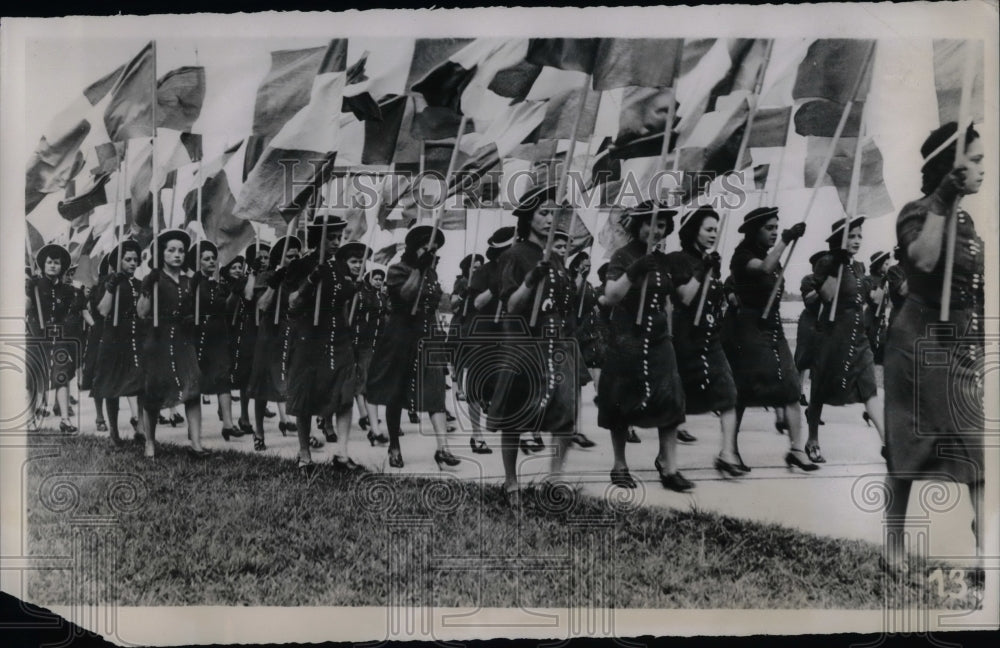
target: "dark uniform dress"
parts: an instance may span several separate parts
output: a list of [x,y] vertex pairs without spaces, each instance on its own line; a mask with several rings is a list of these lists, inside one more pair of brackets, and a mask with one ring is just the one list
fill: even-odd
[[[736,407],[737,392],[731,368],[722,347],[720,337],[725,298],[721,282],[712,275],[701,318],[696,327],[694,321],[701,292],[701,288],[689,305],[685,305],[677,298],[673,318],[673,342],[678,368],[684,388],[687,414],[700,414],[713,411],[722,412]],[[705,282],[706,269],[703,257],[694,250],[687,248],[667,255],[667,261],[672,270],[672,275],[676,285],[681,285],[694,277],[701,283]]]
[[[796,339],[796,346],[794,354],[794,361],[796,369],[801,372],[811,369],[816,354],[819,341],[816,329],[818,318],[825,309],[817,293],[810,302],[804,302],[804,307],[797,324]],[[804,299],[809,292],[818,293],[820,286],[817,277],[814,273],[810,273],[801,279],[800,292]]]
[[246,299],[244,293],[248,277],[244,277],[229,284],[230,293],[227,299],[227,319],[230,325],[229,345],[230,349],[230,380],[233,389],[244,390],[248,387],[252,369],[258,328],[256,310],[256,300],[266,287],[256,285],[252,299]]
[[[144,344],[149,324],[138,317],[137,306],[142,284],[135,277],[120,281],[117,288],[119,296],[117,325],[114,324],[114,296],[113,292],[111,309],[105,319],[97,359],[98,366],[92,390],[92,397],[109,399],[139,395],[144,390],[145,378],[145,357]],[[161,308],[163,296],[161,287]],[[163,322],[161,309],[161,326]]]
[[886,272],[886,281],[887,291],[890,309],[888,321],[890,327],[895,318],[905,302],[906,296],[903,292],[904,285],[907,285],[905,272],[900,264],[897,263],[889,268]]
[[[27,307],[27,325],[29,337],[40,342],[29,346],[37,348],[37,353],[29,353],[33,365],[37,365],[37,371],[33,374],[39,378],[34,383],[35,388],[52,390],[67,386],[75,374],[79,342],[67,336],[66,327],[68,321],[72,330],[73,309],[81,307],[74,288],[62,282],[61,278],[54,281],[44,278],[36,279],[37,291],[29,291]],[[41,305],[42,323],[38,321],[38,308],[35,302],[36,293]]]
[[[150,322],[143,349],[142,365],[146,368],[143,395],[145,409],[154,411],[173,407],[196,398],[200,393],[200,374],[195,347],[193,319],[194,311],[194,295],[189,278],[181,275],[176,282],[164,272],[160,276],[158,292],[158,326],[153,326]],[[153,315],[151,292],[151,304],[150,319]]]
[[[598,425],[609,430],[635,426],[645,428],[674,428],[685,421],[686,401],[673,344],[668,331],[667,298],[675,292],[671,265],[666,254],[655,252],[657,268],[648,274],[648,285],[642,324],[635,324],[643,280],[635,282],[622,301],[611,308],[611,336],[606,359],[598,386]],[[609,282],[619,279],[633,262],[646,254],[646,242],[633,240],[613,254],[608,267],[607,277]]]
[[[522,316],[503,318],[503,348],[497,363],[498,375],[488,412],[488,429],[515,432],[545,431],[561,434],[570,434],[574,431],[579,390],[579,365],[576,341],[569,337],[568,322],[574,315],[574,284],[562,264],[553,263],[547,275],[536,289],[544,291],[536,325],[530,328],[530,316],[534,301],[534,292]],[[498,258],[498,294],[505,304],[544,255],[542,248],[531,241],[518,241]]]
[[728,310],[727,318],[731,318],[729,330],[732,337],[727,352],[736,383],[738,396],[738,405],[743,407],[782,406],[798,401],[800,393],[800,380],[784,333],[779,311],[780,300],[776,300],[767,319],[763,321],[762,316],[770,294],[778,278],[777,272],[765,273],[761,270],[751,270],[747,266],[752,259],[764,260],[767,250],[745,241],[738,245],[731,261],[732,284],[740,306]]
[[949,321],[939,322],[946,240],[944,235],[938,264],[931,273],[915,267],[905,251],[919,235],[928,216],[928,198],[906,204],[897,219],[897,236],[901,254],[900,262],[907,278],[908,294],[888,332],[885,356],[885,431],[889,473],[905,479],[951,479],[960,483],[975,483],[984,480],[984,430],[983,390],[984,368],[983,302],[984,246],[969,215],[959,209]]
[[69,283],[69,285],[73,293],[73,301],[67,314],[64,329],[64,336],[70,344],[69,348],[73,358],[73,364],[78,369],[82,367],[86,338],[84,327],[84,321],[82,315],[87,306],[87,300],[82,287],[76,287]]
[[[247,396],[254,399],[275,402],[283,402],[287,401],[288,368],[294,344],[293,321],[289,314],[289,295],[297,286],[291,286],[286,277],[279,290],[275,289],[273,297],[268,309],[260,313],[253,357],[253,363],[247,387]],[[267,289],[267,283],[274,271],[266,271],[257,276],[259,287],[255,285],[255,303]],[[278,324],[275,323],[275,308],[279,309]]]
[[863,279],[863,292],[865,300],[864,318],[864,325],[866,334],[873,353],[875,364],[879,365],[883,363],[885,336],[886,332],[885,323],[885,309],[889,298],[885,294],[881,303],[874,301],[871,296],[873,291],[886,287],[887,277],[884,272],[882,275],[866,274]]
[[363,280],[355,296],[356,302],[353,325],[356,372],[356,395],[366,395],[367,382],[376,342],[383,332],[388,309],[386,300],[381,291]]
[[[463,342],[456,350],[455,363],[457,373],[465,376],[465,393],[467,402],[474,403],[483,411],[487,411],[496,386],[498,353],[503,345],[503,325],[496,317],[499,305],[498,262],[491,260],[477,268],[470,279],[466,297],[469,301],[469,306],[462,323],[460,334]],[[475,299],[488,290],[493,295],[480,311],[474,307]]]
[[578,291],[574,298],[573,316],[578,321],[573,333],[578,342],[582,361],[583,371],[581,375],[585,384],[591,380],[587,368],[601,368],[605,357],[607,341],[607,324],[598,306],[599,291],[588,283],[583,286],[583,305],[581,317],[575,317],[579,311],[581,297]]
[[224,283],[203,277],[197,290],[200,300],[199,320],[195,328],[198,361],[201,373],[201,394],[229,394],[232,388],[231,374],[232,364],[230,341],[230,329],[227,306],[230,290]]
[[[320,267],[321,276],[314,286],[306,280],[301,280],[297,306],[293,309],[295,341],[289,366],[287,412],[298,417],[320,416],[325,418],[336,415],[352,407],[356,388],[356,362],[354,350],[354,332],[348,322],[349,310],[356,288],[346,265],[339,261],[329,260]],[[304,275],[317,266],[318,255],[311,255],[296,262]],[[317,291],[320,302],[318,324],[314,324]]]
[[384,333],[376,340],[366,388],[368,403],[400,406],[410,410],[433,413],[445,411],[445,380],[444,367],[421,358],[423,345],[437,335],[436,312],[441,299],[442,291],[434,268],[424,270],[423,285],[416,314],[411,316],[413,303],[403,298],[400,290],[414,268],[402,262],[388,268],[386,282],[390,312]]
[[[864,312],[866,283],[864,279],[864,265],[859,262],[853,262],[843,268],[833,322],[829,322],[829,312],[833,303],[824,301],[824,315],[817,319],[817,353],[812,367],[811,380],[810,403],[827,404],[836,406],[864,402],[876,394],[874,359],[870,343],[865,329]],[[836,277],[838,270],[831,256],[826,255],[817,262],[816,273],[818,280],[825,282],[828,277]]]
[[[80,390],[92,390],[96,371],[98,364],[98,354],[104,327],[104,317],[99,313],[98,305],[104,293],[103,285],[107,278],[106,274],[92,288],[86,304],[87,311],[91,314],[94,324],[87,329],[85,338],[79,384]],[[91,398],[97,398],[92,393]]]

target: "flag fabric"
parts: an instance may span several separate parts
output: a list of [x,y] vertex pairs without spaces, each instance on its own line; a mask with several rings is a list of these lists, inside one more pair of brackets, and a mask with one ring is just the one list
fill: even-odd
[[754,188],[759,191],[764,190],[770,170],[770,164],[763,164],[753,168],[753,174]]
[[609,257],[616,251],[631,241],[631,237],[622,224],[622,220],[625,210],[614,206],[609,212],[608,217],[603,226],[598,234],[598,242]]
[[153,137],[153,93],[156,86],[154,52],[154,43],[150,42],[126,65],[117,79],[111,91],[111,100],[105,110],[104,121],[109,138],[114,142],[143,137],[148,138]]
[[392,243],[376,251],[373,255],[372,259],[373,263],[385,266],[388,266],[392,260],[396,255],[400,245],[399,243]]
[[599,91],[629,86],[660,87],[668,87],[672,85],[680,67],[683,50],[683,39],[646,39],[606,38],[599,41],[596,50],[596,58],[593,67],[593,89]]
[[405,95],[388,95],[377,103],[379,115],[378,119],[359,121],[356,115],[348,119],[341,129],[341,142],[338,148],[337,166],[350,167],[361,165],[390,165],[394,160],[408,99]]
[[[814,99],[806,102],[795,111],[794,120],[796,133],[803,136],[832,137],[841,118],[846,105],[823,99]],[[843,130],[841,136],[850,138],[858,136],[861,125],[861,119],[864,103],[855,101],[852,106]]]
[[530,45],[523,39],[507,40],[481,38],[450,54],[447,59],[432,68],[412,86],[411,90],[422,95],[428,106],[444,108],[460,114],[472,114],[479,107],[486,90],[496,73],[524,58],[526,48],[530,49]]
[[613,144],[614,148],[621,151],[634,143],[648,141],[651,136],[659,136],[658,143],[652,153],[648,153],[648,146],[639,151],[620,155],[618,157],[640,157],[657,154],[662,143],[662,134],[667,127],[666,122],[674,92],[670,89],[633,87],[625,90],[622,97],[622,107],[619,119],[619,128]]
[[592,73],[597,60],[598,47],[602,39],[592,38],[571,38],[563,39],[544,38],[530,40],[525,58],[528,62],[541,66],[548,66],[566,70],[588,73]]
[[788,129],[791,118],[791,107],[783,107],[781,108],[761,108],[755,113],[748,142],[748,148],[780,147],[785,145],[788,133]]
[[[545,104],[544,118],[539,125],[536,140],[568,140],[574,137],[573,128],[580,110],[580,103],[584,92],[582,88],[575,88],[561,93],[548,100]],[[588,91],[580,120],[575,135],[577,141],[588,141],[593,133],[595,128],[601,96],[600,92]]]
[[94,184],[78,195],[74,195],[59,203],[57,208],[61,216],[68,220],[73,220],[93,210],[99,206],[108,204],[105,187],[110,177],[107,173],[98,178]]
[[[885,185],[883,174],[883,159],[880,151],[872,138],[866,138],[862,145],[860,175],[858,193],[857,214],[869,217],[877,217],[894,212],[894,207]],[[835,186],[845,211],[847,209],[855,154],[857,143],[856,138],[841,138],[837,143],[825,177],[820,179],[819,186]],[[804,180],[807,187],[816,186],[819,171],[824,159],[829,154],[832,138],[810,137],[807,141],[806,161],[804,168]]]
[[206,92],[204,67],[187,66],[173,70],[164,75],[157,83],[157,105],[156,110],[157,126],[184,132],[190,131],[193,125],[200,115]]
[[512,106],[496,119],[481,133],[473,132],[463,136],[461,143],[462,151],[474,156],[485,147],[492,147],[497,153],[498,158],[505,157],[538,128],[543,125],[548,115],[549,102],[533,101],[526,101]]
[[446,208],[442,211],[439,226],[440,230],[466,230],[468,226],[468,210],[464,207],[459,208]]
[[962,87],[967,54],[971,54],[974,73],[969,116],[974,123],[982,123],[985,118],[984,83],[984,46],[982,41],[964,40],[933,40],[933,56],[934,78],[940,124],[951,122],[958,122]]
[[[818,39],[810,45],[804,59],[799,65],[792,93],[794,99],[824,99],[843,105],[849,101],[863,99],[867,94],[871,79],[871,66],[863,70],[863,66],[874,41],[859,39]],[[864,75],[855,97],[851,95],[860,73]]]

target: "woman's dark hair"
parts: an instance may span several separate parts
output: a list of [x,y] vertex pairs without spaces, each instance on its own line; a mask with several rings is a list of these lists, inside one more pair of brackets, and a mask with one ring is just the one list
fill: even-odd
[[571,274],[575,276],[578,270],[580,265],[585,261],[589,261],[590,259],[588,254],[584,253],[580,253],[575,256],[568,266],[568,270]]
[[39,267],[41,271],[44,271],[44,264],[50,259],[57,260],[60,264],[60,275],[64,274],[68,271],[68,267],[63,267],[64,258],[54,252],[41,254],[39,261]]
[[525,240],[529,237],[531,230],[531,224],[535,211],[533,210],[530,215],[527,215],[518,219],[516,226],[516,239],[520,241]]
[[679,238],[682,249],[695,249],[698,234],[705,220],[709,218],[714,218],[718,221],[720,218],[717,212],[709,206],[705,205],[700,207],[690,215],[678,233]]
[[748,226],[744,233],[744,237],[738,245],[739,250],[748,248],[753,249],[759,247],[758,240],[760,230],[772,219],[778,220],[778,214],[759,219]]
[[[924,195],[928,195],[934,192],[943,179],[954,168],[957,142],[953,141],[950,145],[935,156],[924,163],[921,170],[922,174],[922,185],[921,190]],[[920,149],[921,155],[925,158],[933,152],[956,133],[958,127],[956,122],[949,122],[935,130],[927,137]],[[966,148],[980,136],[970,123],[965,136],[965,144]]]
[[405,248],[401,256],[401,262],[413,268],[418,257],[417,253],[419,248],[415,249]]
[[[635,240],[640,240],[640,231],[642,224],[647,222],[652,223],[652,217],[629,217],[625,227],[632,239]],[[664,237],[668,236],[674,231],[674,218],[677,213],[673,210],[668,210],[664,208],[657,216],[659,222],[666,222],[667,226]]]

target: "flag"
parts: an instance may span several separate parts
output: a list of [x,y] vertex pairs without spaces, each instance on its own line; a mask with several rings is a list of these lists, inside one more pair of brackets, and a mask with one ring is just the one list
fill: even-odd
[[683,49],[683,39],[646,39],[602,38],[596,48],[596,58],[593,68],[593,89],[599,91],[629,86],[662,87],[672,86],[680,66]]
[[934,78],[940,124],[951,122],[958,122],[963,79],[967,54],[972,56],[972,64],[974,68],[974,79],[971,93],[970,112],[969,116],[974,123],[981,123],[985,120],[984,83],[984,74],[983,70],[984,56],[983,42],[971,40],[933,40],[933,56]]
[[360,165],[385,165],[393,163],[408,100],[405,95],[389,95],[378,101],[379,120],[359,121],[355,115],[341,128],[341,142],[338,153],[338,166],[353,167]]
[[[568,140],[574,138],[573,128],[580,110],[580,104],[583,92],[583,88],[575,88],[561,93],[548,100],[545,104],[544,118],[539,125],[536,141],[545,139],[560,140]],[[601,96],[599,92],[588,91],[585,104],[575,136],[577,141],[588,141],[594,132]]]
[[439,226],[440,230],[466,230],[468,225],[467,221],[468,217],[468,210],[464,207],[459,208],[446,208],[442,211]]
[[345,71],[346,45],[343,41],[333,41],[323,59],[324,65],[314,77],[309,101],[290,118],[273,137],[246,180],[237,201],[236,213],[240,218],[276,224],[273,219],[280,214],[285,223],[290,222],[314,197],[317,190],[331,177],[341,125],[354,117],[341,115],[346,77]]
[[598,243],[605,249],[609,258],[616,251],[631,241],[631,237],[622,224],[621,220],[626,210],[615,207],[610,210],[607,221],[606,221],[598,234]]
[[107,96],[120,72],[120,68],[98,80],[83,90],[80,97],[55,118],[41,139],[27,166],[25,192],[25,214],[30,213],[46,195],[60,190],[83,169],[84,159],[81,147],[92,130],[93,110]]
[[[894,208],[884,182],[883,171],[883,158],[875,142],[868,137],[862,146],[858,193],[857,214],[869,217],[877,217],[893,212]],[[856,138],[841,138],[837,143],[825,177],[821,179],[818,186],[835,186],[844,209],[848,210],[848,202],[857,141]],[[804,172],[804,181],[808,187],[816,186],[819,170],[825,158],[829,153],[832,142],[831,138],[809,137],[807,141],[807,148]]]
[[483,148],[490,147],[497,153],[497,162],[500,157],[505,157],[539,127],[543,124],[548,115],[549,102],[527,101],[513,105],[495,120],[481,133],[475,132],[464,135],[461,144],[462,150],[473,157]]
[[99,206],[108,204],[105,187],[110,177],[107,173],[97,179],[93,186],[78,195],[72,196],[58,203],[57,209],[62,217],[68,220],[73,220],[91,211]]
[[755,113],[747,146],[751,148],[781,147],[785,145],[788,133],[788,129],[791,118],[791,106],[781,108],[761,108]]
[[602,39],[593,38],[573,39],[561,39],[541,38],[543,39],[530,39],[525,59],[532,64],[586,73],[592,73],[596,64],[598,47]]
[[373,255],[372,259],[373,263],[385,266],[389,265],[393,258],[395,257],[400,245],[399,243],[393,243],[376,251]]
[[461,49],[452,53],[443,61],[430,70],[412,86],[411,90],[422,95],[428,106],[444,108],[460,114],[473,114],[481,104],[483,96],[496,73],[524,58],[526,48],[531,48],[524,39],[506,40],[481,38],[473,41]]
[[[806,102],[795,111],[794,120],[796,133],[803,136],[832,137],[841,118],[846,105],[823,99],[814,99]],[[841,136],[850,138],[858,136],[864,104],[856,101],[852,106],[843,130]]]
[[[155,144],[150,140],[139,140],[128,147],[129,191],[131,197],[132,221],[141,231],[152,227],[153,195],[159,195],[160,190],[168,186],[173,186],[175,177],[173,172],[177,169],[201,159],[201,135],[159,128]],[[169,221],[169,216],[160,208],[161,224],[166,225]],[[152,233],[144,231],[143,236]]]
[[[219,263],[225,265],[239,254],[256,237],[251,223],[235,215],[236,198],[239,188],[238,178],[242,164],[238,154],[246,149],[242,141],[228,148],[219,156],[202,164],[191,176],[193,186],[177,185],[176,189],[183,192],[182,206],[185,226],[200,221],[204,236],[219,247]],[[201,214],[198,213],[198,190],[201,186]],[[189,166],[185,171],[191,171]]]
[[205,71],[203,67],[186,66],[168,72],[157,82],[157,106],[156,110],[157,126],[184,132],[190,131],[194,123],[200,115],[206,92],[205,79]]
[[109,138],[114,141],[120,141],[143,137],[153,137],[153,122],[152,105],[154,89],[156,86],[154,52],[154,43],[150,42],[126,65],[117,79],[111,91],[111,100],[104,112],[104,122]]
[[[799,65],[792,93],[793,99],[825,99],[842,105],[852,100],[862,100],[867,94],[871,79],[871,65],[866,69],[861,69],[875,41],[859,39],[820,39],[813,42],[809,47],[805,57]],[[860,74],[864,76],[855,96],[851,96]]]
[[753,168],[753,176],[754,186],[756,190],[761,191],[765,188],[770,170],[770,164],[763,164]]

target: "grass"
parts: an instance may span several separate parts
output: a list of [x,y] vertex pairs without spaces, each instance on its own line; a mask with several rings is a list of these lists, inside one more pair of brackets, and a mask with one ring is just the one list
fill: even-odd
[[[935,607],[954,607],[969,603],[938,599],[934,588],[911,581],[888,591],[878,566],[879,547],[869,543],[819,537],[775,525],[765,525],[697,511],[626,510],[578,493],[566,502],[547,503],[543,492],[526,491],[521,518],[509,512],[497,488],[453,480],[388,477],[380,474],[345,475],[324,464],[311,480],[303,479],[286,460],[228,451],[200,461],[189,458],[183,448],[161,444],[155,464],[144,461],[137,448],[113,452],[105,440],[88,437],[61,438],[57,457],[51,448],[33,448],[36,458],[28,463],[28,545],[33,556],[71,556],[85,516],[116,513],[116,524],[85,531],[118,538],[114,590],[121,605],[384,606],[391,600],[413,605],[511,607],[595,606],[625,608],[882,608],[889,594]],[[47,606],[107,597],[107,572],[75,581],[71,570],[36,571],[29,585],[30,600]],[[123,481],[133,486],[139,498],[111,501],[129,492],[112,485]]]

